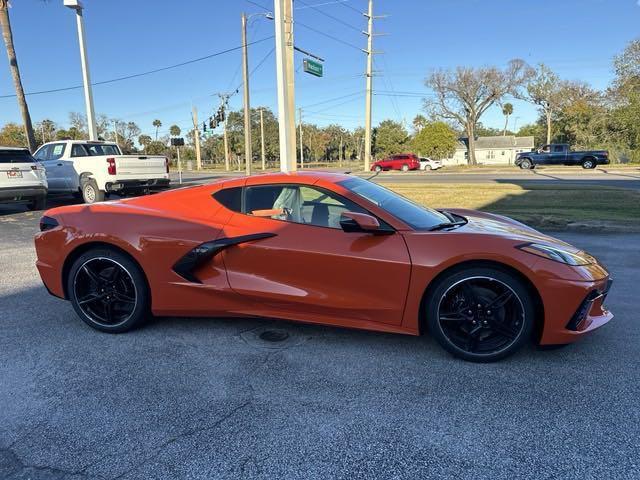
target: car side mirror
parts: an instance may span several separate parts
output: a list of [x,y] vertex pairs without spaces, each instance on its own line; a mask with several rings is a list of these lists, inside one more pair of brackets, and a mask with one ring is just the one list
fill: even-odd
[[343,212],[340,218],[340,224],[343,230],[344,231],[350,233],[354,232],[367,233],[378,235],[390,234],[394,232],[391,228],[382,228],[377,218],[367,214],[352,212]]

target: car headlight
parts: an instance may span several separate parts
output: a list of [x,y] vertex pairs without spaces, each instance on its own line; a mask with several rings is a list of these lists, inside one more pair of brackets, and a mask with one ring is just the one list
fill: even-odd
[[595,262],[595,259],[590,255],[585,252],[571,252],[561,248],[542,244],[532,243],[525,244],[519,245],[516,248],[529,253],[554,261],[573,266],[578,266],[591,264]]

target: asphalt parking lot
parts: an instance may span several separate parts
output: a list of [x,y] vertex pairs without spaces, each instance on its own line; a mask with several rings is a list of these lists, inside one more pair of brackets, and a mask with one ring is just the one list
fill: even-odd
[[[496,364],[480,365],[454,360],[430,339],[261,320],[161,318],[132,333],[114,336],[93,331],[78,319],[69,304],[48,295],[37,276],[32,240],[40,214],[13,207],[0,207],[0,386],[0,479],[318,478],[525,478],[636,479],[640,477],[640,337],[639,333],[640,235],[558,234],[562,238],[599,256],[616,279],[607,303],[616,316],[612,322],[580,343],[551,352],[530,347],[516,356]],[[290,337],[282,343],[271,343],[259,338],[264,329],[288,332]]]

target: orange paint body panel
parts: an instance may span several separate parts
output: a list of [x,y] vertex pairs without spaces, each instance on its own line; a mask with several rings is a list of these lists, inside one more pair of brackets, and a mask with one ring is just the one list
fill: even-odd
[[[525,242],[570,246],[509,219],[485,213],[462,210],[448,210],[470,219],[466,225],[450,231],[419,231],[341,185],[349,176],[315,172],[295,174],[272,174],[218,181],[212,184],[169,191],[150,196],[92,205],[77,205],[50,210],[44,215],[56,219],[59,226],[36,235],[37,266],[43,281],[52,294],[65,299],[65,274],[71,260],[82,249],[99,244],[110,245],[127,253],[142,267],[150,288],[152,313],[162,316],[261,316],[347,327],[418,335],[421,330],[425,293],[434,280],[449,268],[469,262],[490,262],[516,272],[531,285],[540,301],[540,344],[569,343],[609,321],[613,316],[602,306],[604,297],[594,300],[586,317],[575,330],[566,329],[568,323],[591,292],[606,292],[610,275],[598,263],[576,267],[545,259],[515,248]],[[277,209],[257,210],[257,216],[230,210],[212,196],[221,189],[278,184],[291,184],[315,186],[349,200],[392,229],[391,234],[377,235],[366,232],[346,232],[338,228],[297,223],[271,218],[281,212]],[[191,281],[174,270],[176,263],[196,247],[207,242],[261,234],[271,234],[228,247],[193,271],[197,281]]]

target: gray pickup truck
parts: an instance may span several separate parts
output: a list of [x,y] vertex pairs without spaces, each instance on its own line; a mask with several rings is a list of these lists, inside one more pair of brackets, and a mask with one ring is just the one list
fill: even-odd
[[590,169],[594,168],[598,165],[609,164],[609,154],[607,150],[591,151],[571,151],[568,144],[548,144],[543,146],[536,151],[518,153],[516,156],[515,165],[523,169],[533,169],[537,165],[565,165],[574,166],[579,165],[586,169]]

